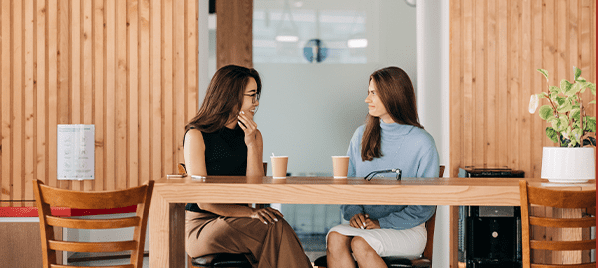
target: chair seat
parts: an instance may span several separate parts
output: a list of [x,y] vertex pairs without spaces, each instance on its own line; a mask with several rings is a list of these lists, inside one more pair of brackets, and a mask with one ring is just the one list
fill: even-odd
[[[427,259],[423,258],[420,259],[410,260],[402,257],[394,256],[381,257],[389,268],[412,268],[410,267],[417,268],[431,268],[431,261]],[[313,262],[316,267],[327,267],[327,262],[326,255],[325,255],[318,258]]]
[[251,263],[244,254],[222,253],[218,253],[214,254],[211,254],[198,257],[192,259],[192,265],[195,267],[225,267],[250,268],[252,267]]

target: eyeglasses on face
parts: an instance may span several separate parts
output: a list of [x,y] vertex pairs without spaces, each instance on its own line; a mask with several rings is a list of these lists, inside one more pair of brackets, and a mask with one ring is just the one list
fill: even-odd
[[400,169],[396,168],[394,169],[393,169],[374,171],[370,172],[367,176],[364,177],[365,180],[369,181],[375,176],[382,173],[396,173],[396,178],[397,180],[401,180],[402,175],[402,171]]
[[244,94],[244,96],[246,96],[251,97],[252,101],[252,104],[255,104],[258,98],[258,94],[256,93],[252,93],[254,94]]

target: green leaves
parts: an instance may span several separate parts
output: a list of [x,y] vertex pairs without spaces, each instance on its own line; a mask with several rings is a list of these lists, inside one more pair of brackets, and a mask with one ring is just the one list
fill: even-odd
[[544,75],[547,81],[548,82],[549,82],[548,78],[548,74],[546,70],[542,69],[537,69],[537,71],[538,71]]
[[561,91],[559,87],[554,86],[550,86],[549,89],[550,92],[553,93],[557,93],[557,94],[561,92],[559,91]]
[[580,119],[580,110],[579,108],[575,108],[570,111],[570,118],[571,118],[575,121],[579,121]]
[[[541,98],[546,98],[550,101],[548,105],[542,105],[539,109],[539,117],[551,124],[546,129],[546,134],[552,141],[556,143],[560,142],[561,146],[580,146],[583,144],[582,137],[587,136],[587,132],[596,132],[596,118],[592,116],[585,116],[587,105],[593,104],[597,103],[595,99],[586,100],[586,105],[583,101],[581,93],[584,93],[586,89],[590,89],[591,92],[595,97],[596,87],[595,83],[591,83],[581,76],[581,70],[575,66],[573,67],[574,77],[572,83],[565,79],[560,80],[559,86],[549,86],[548,90],[531,97],[529,107],[530,113],[533,113]],[[538,72],[542,73],[549,83],[548,72],[543,69],[537,69]]]
[[552,128],[551,127],[547,127],[546,130],[546,134],[550,139],[552,141],[555,143],[558,143],[559,133]]
[[571,95],[567,93],[570,92],[573,85],[573,84],[566,80],[567,79],[562,79],[560,85],[561,93],[565,94],[565,95],[569,96]]
[[584,130],[590,132],[595,132],[596,130],[596,119],[595,117],[585,116],[584,119],[585,123],[586,121],[586,126]]
[[573,65],[574,77],[574,81],[577,81],[578,78],[581,74],[581,70],[578,68],[574,66]]
[[539,112],[540,117],[544,120],[548,120],[549,117],[553,115],[553,111],[550,105],[544,105],[540,107]]

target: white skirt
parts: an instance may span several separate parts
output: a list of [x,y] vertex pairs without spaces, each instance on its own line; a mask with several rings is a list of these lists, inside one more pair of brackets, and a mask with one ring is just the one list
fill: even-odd
[[427,240],[427,233],[425,223],[407,230],[381,229],[360,229],[352,227],[347,224],[338,225],[332,228],[328,233],[333,232],[337,232],[346,236],[358,236],[364,238],[367,242],[381,257],[390,256],[400,256],[411,259],[420,257],[424,250]]

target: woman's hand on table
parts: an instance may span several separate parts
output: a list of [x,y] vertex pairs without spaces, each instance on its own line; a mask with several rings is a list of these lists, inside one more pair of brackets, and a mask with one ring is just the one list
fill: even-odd
[[259,209],[254,209],[254,210],[250,217],[254,219],[258,219],[259,220],[265,224],[269,224],[267,223],[273,224],[277,222],[279,218],[283,218],[283,215],[277,210],[270,207]]

